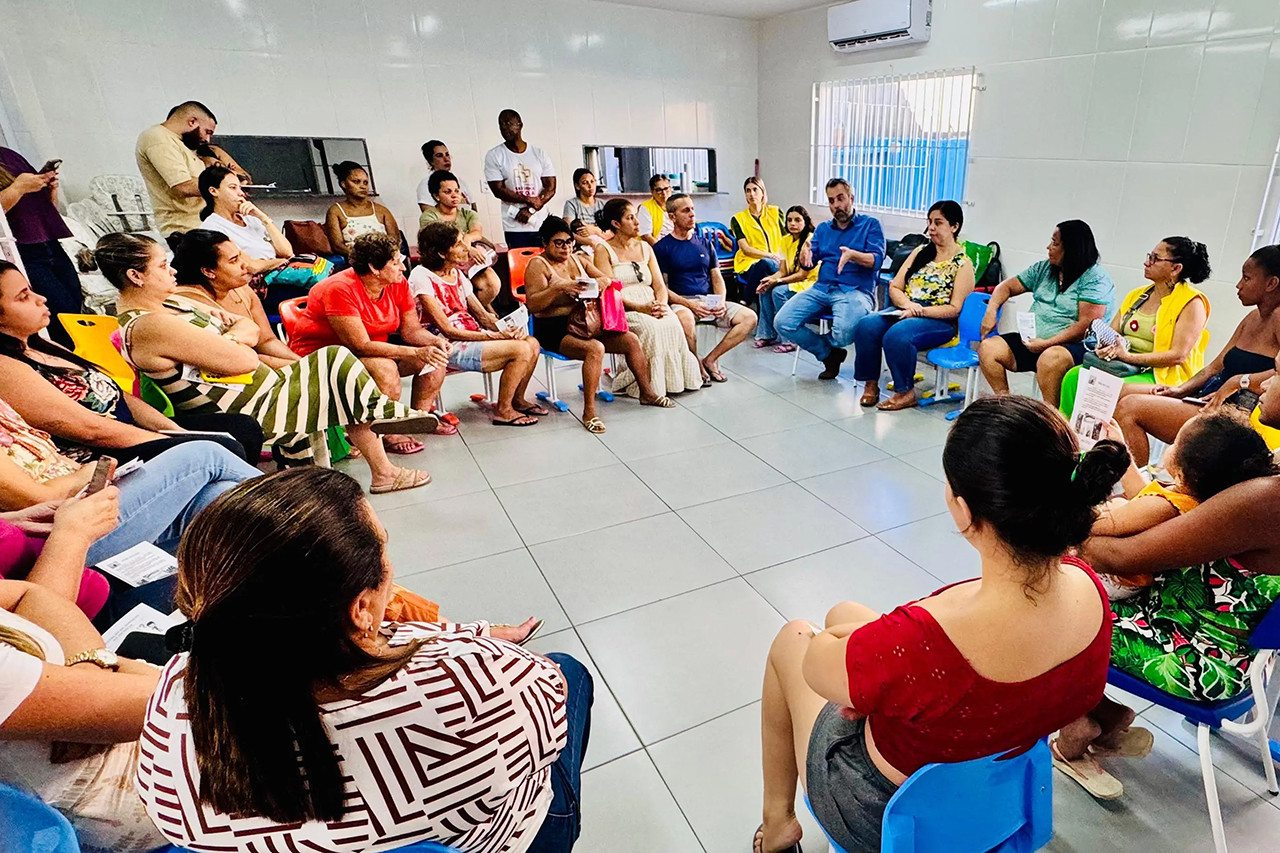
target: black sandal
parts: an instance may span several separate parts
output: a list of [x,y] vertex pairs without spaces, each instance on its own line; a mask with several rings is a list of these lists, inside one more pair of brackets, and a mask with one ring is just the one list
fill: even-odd
[[[762,839],[763,837],[763,824],[761,824],[753,837],[752,847],[753,853],[763,853]],[[772,853],[804,853],[799,841],[787,847]]]

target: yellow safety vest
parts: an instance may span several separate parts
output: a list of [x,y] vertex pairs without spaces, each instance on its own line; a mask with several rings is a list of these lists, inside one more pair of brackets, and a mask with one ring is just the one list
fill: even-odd
[[[1177,319],[1184,308],[1194,299],[1203,298],[1207,317],[1210,308],[1207,296],[1187,282],[1178,282],[1171,293],[1162,300],[1157,310],[1153,352],[1160,352],[1171,348]],[[1176,365],[1152,368],[1156,383],[1173,386],[1177,386],[1188,380],[1203,368],[1205,352],[1209,341],[1209,333],[1206,327],[1201,333],[1199,340],[1186,360]],[[1118,313],[1124,317],[1141,296],[1153,287],[1148,285],[1133,290],[1125,296]]]
[[[738,225],[750,246],[758,250],[771,253],[780,251],[783,241],[780,209],[773,205],[767,205],[762,211],[759,221],[746,209],[734,215],[733,219]],[[760,259],[750,257],[738,249],[734,258],[734,274],[744,273]]]
[[655,238],[659,236],[665,221],[665,209],[651,197],[641,204],[641,207],[649,212],[653,223],[653,227],[651,236]]

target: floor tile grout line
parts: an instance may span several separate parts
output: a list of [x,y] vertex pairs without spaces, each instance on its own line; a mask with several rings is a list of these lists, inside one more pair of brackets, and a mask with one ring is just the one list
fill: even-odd
[[[1214,756],[1213,765],[1216,771],[1232,779],[1252,794],[1264,800],[1274,807],[1280,810],[1280,799],[1270,794],[1254,790],[1251,783],[1247,782],[1220,763],[1223,754],[1219,751]],[[1146,711],[1157,706],[1153,703],[1138,715],[1179,745],[1189,750],[1199,760],[1198,750],[1183,742],[1175,733],[1152,717],[1145,716]],[[1253,750],[1252,758],[1257,765],[1256,770],[1259,778],[1265,786],[1264,772],[1261,766],[1261,756],[1256,752],[1257,747],[1251,743],[1247,745]],[[1223,746],[1224,740],[1220,734],[1214,733],[1219,746]],[[1234,739],[1224,742],[1244,746],[1243,742]],[[1239,756],[1244,761],[1244,756]]]
[[683,805],[672,789],[670,784],[662,773],[656,761],[646,748],[642,748],[645,756],[661,781],[685,822],[690,832],[701,849],[706,853],[706,846],[693,824]]
[[652,742],[646,744],[641,738],[642,748],[646,750],[664,743],[674,738],[687,733],[749,707],[760,704],[762,700],[757,698],[727,710],[715,714],[707,719],[663,736]]

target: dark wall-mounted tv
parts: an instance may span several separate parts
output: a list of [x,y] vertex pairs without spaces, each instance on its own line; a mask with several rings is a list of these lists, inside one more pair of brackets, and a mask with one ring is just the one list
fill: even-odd
[[256,136],[219,136],[212,141],[223,148],[251,175],[253,186],[261,193],[284,195],[340,196],[342,191],[331,168],[334,164],[348,160],[358,163],[369,173],[371,186],[376,195],[376,181],[370,165],[365,139],[355,138]]

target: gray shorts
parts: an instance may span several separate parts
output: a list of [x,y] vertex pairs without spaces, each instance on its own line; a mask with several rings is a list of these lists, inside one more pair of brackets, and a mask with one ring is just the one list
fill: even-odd
[[874,852],[881,850],[882,822],[886,806],[898,787],[881,773],[870,758],[865,739],[865,719],[849,721],[839,715],[839,706],[828,702],[816,718],[809,743],[806,765],[807,795],[812,809],[822,827],[834,841],[849,853]]

